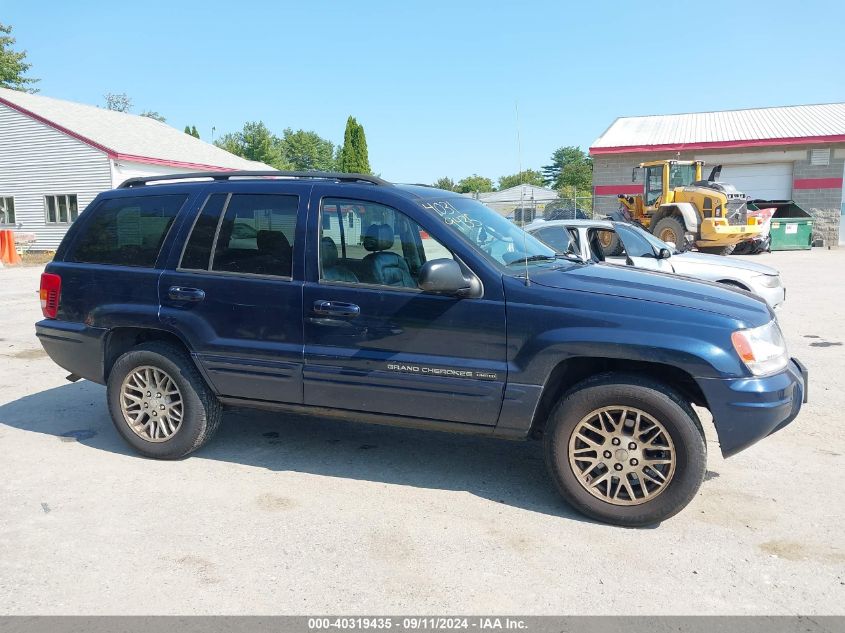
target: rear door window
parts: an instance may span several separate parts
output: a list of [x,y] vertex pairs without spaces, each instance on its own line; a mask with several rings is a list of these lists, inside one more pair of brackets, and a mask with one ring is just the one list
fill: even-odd
[[224,216],[215,239],[212,271],[291,277],[292,273],[292,257],[299,199],[297,195],[261,194],[232,194],[226,204]]
[[219,220],[229,196],[223,193],[209,196],[199,213],[185,247],[179,267],[180,269],[197,270],[208,270],[211,259],[211,251]]
[[90,211],[91,217],[87,220],[68,260],[73,262],[118,265],[138,267],[154,267],[164,241],[179,211],[187,199],[187,195],[172,195],[125,197],[107,199]]

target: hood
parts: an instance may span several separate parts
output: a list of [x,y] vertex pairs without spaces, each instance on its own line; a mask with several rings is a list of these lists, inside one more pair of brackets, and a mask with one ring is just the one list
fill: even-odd
[[673,255],[669,261],[674,265],[675,263],[688,262],[698,265],[709,265],[723,267],[733,268],[750,272],[755,274],[778,275],[779,271],[773,268],[746,258],[737,258],[694,252],[686,252]]
[[765,301],[751,294],[714,283],[689,279],[674,274],[657,272],[602,263],[553,269],[531,271],[530,283],[554,288],[593,293],[664,304],[719,314],[742,322],[751,327],[762,325],[772,320],[772,314]]

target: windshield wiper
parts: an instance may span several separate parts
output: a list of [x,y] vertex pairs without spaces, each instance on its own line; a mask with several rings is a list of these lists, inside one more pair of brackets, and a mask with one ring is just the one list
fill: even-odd
[[559,253],[555,255],[546,255],[538,254],[529,256],[512,261],[507,264],[509,266],[519,264],[524,264],[539,261],[552,261],[563,258],[573,261],[582,262],[581,258],[568,253]]
[[508,266],[533,262],[538,261],[552,261],[556,259],[557,256],[536,254],[537,255],[533,255],[521,258],[508,262]]

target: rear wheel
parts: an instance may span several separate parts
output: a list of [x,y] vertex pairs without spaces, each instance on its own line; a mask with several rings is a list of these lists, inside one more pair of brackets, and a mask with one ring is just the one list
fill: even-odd
[[183,351],[166,343],[152,342],[135,347],[118,358],[110,372],[107,384],[107,395],[111,416],[117,430],[128,444],[144,456],[161,459],[179,459],[203,446],[215,433],[222,417],[222,407],[201,376],[193,363]]
[[635,527],[653,524],[669,518],[681,510],[693,499],[703,480],[706,466],[706,448],[700,422],[689,404],[673,390],[658,382],[632,375],[607,374],[586,380],[562,398],[550,419],[544,436],[546,463],[559,491],[570,504],[586,515],[612,524]]
[[672,242],[679,251],[684,249],[686,245],[686,238],[685,240],[686,230],[684,225],[677,217],[664,217],[652,226],[652,233],[664,242]]

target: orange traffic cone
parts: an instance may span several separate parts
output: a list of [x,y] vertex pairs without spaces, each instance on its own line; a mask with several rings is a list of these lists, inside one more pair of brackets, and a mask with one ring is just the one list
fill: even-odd
[[0,262],[13,265],[21,263],[21,259],[16,250],[15,243],[14,234],[12,230],[0,230]]

